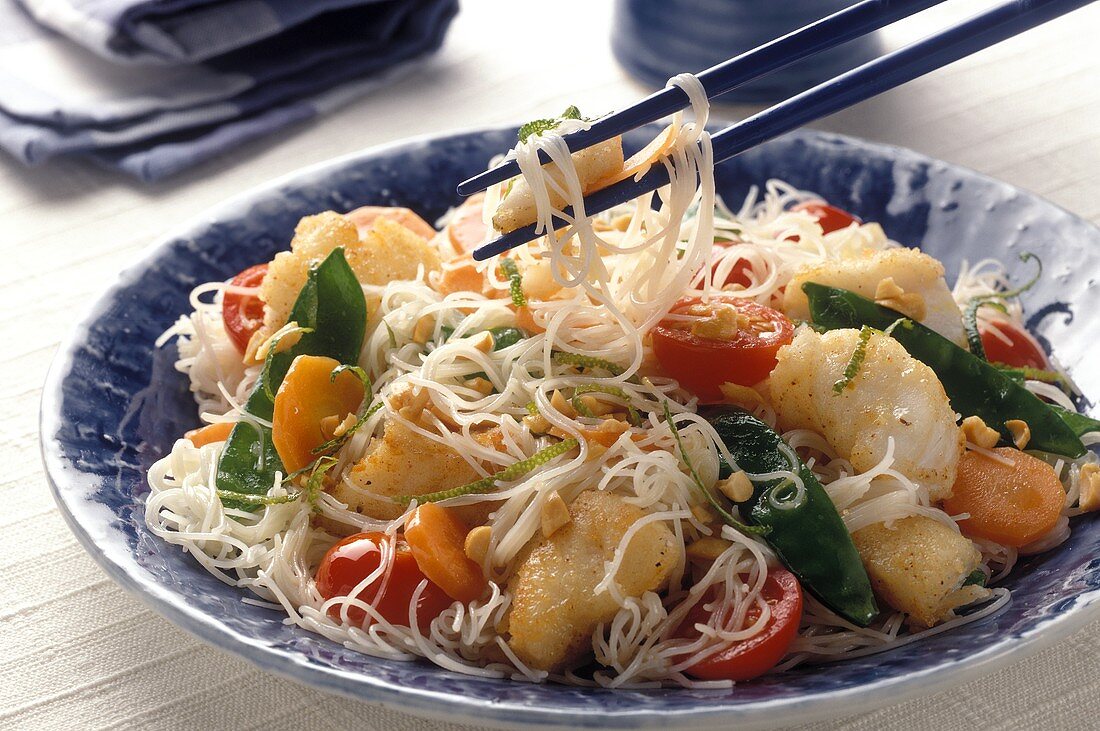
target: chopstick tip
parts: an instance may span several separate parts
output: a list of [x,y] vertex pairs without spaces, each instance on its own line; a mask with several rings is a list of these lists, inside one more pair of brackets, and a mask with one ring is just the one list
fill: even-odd
[[484,188],[479,186],[476,177],[465,180],[457,185],[456,191],[460,196],[467,197],[478,192]]

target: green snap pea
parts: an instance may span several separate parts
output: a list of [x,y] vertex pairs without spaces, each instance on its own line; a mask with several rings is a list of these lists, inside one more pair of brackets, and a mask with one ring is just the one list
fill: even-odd
[[493,351],[501,350],[515,344],[528,337],[527,333],[519,328],[507,326],[492,327],[488,331],[493,339]]
[[[799,459],[796,470],[805,487],[805,497],[799,504],[790,504],[795,484],[782,478],[753,479],[753,497],[739,505],[742,517],[751,524],[769,528],[764,536],[786,567],[798,577],[803,587],[840,616],[860,626],[867,626],[879,612],[866,571],[849,533],[831,500],[812,472]],[[741,470],[751,475],[791,470],[792,466],[781,447],[785,445],[780,435],[763,422],[745,411],[732,407],[712,407],[699,412],[711,423]],[[725,478],[733,473],[731,466],[722,459],[719,476]]]

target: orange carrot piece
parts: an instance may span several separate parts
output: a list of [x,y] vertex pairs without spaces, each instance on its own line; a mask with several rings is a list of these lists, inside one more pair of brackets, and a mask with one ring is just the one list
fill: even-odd
[[516,317],[517,327],[530,333],[540,333],[545,332],[545,328],[536,323],[529,306],[526,305],[516,308]]
[[431,286],[438,292],[445,295],[461,292],[470,292],[482,294],[489,296],[492,291],[483,272],[478,271],[472,258],[469,254],[463,254],[453,259],[444,265],[441,271],[432,275],[431,280]]
[[465,525],[450,511],[434,503],[426,503],[419,506],[406,521],[404,536],[420,569],[429,580],[441,587],[446,594],[455,600],[466,602],[479,598],[487,585],[480,566],[466,556],[464,549],[465,538],[468,532]]
[[334,359],[321,356],[300,355],[293,362],[277,392],[274,404],[272,441],[287,471],[294,472],[306,466],[317,458],[311,451],[333,437],[331,431],[327,433],[322,423],[330,417],[335,418],[327,423],[334,425],[356,412],[364,396],[363,383],[351,372],[341,372],[333,382],[331,374],[340,364]]
[[1054,528],[1062,512],[1066,493],[1053,467],[1041,460],[1009,446],[992,450],[1008,464],[975,451],[967,452],[960,461],[952,496],[943,501],[944,510],[953,515],[968,513],[970,517],[960,522],[960,528],[966,535],[986,539],[1009,546],[1020,547],[1040,539]]
[[221,422],[211,424],[185,432],[184,438],[190,440],[195,447],[201,447],[213,443],[227,440],[231,431],[235,425],[235,422]]
[[446,228],[450,242],[458,252],[467,252],[471,251],[485,241],[488,228],[483,221],[482,212],[485,194],[479,193],[467,199],[457,210]]

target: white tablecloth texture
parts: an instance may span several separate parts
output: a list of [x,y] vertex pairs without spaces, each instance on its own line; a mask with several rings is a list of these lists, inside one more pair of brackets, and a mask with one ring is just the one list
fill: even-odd
[[[312,162],[406,136],[545,116],[572,102],[589,114],[620,107],[645,92],[615,65],[607,46],[610,2],[508,3],[501,0],[468,0],[440,57],[405,82],[275,141],[249,146],[165,184],[145,187],[79,163],[66,162],[31,171],[0,159],[0,283],[5,305],[0,315],[0,701],[0,728],[7,729],[378,729],[457,729],[463,726],[426,721],[369,703],[330,696],[262,671],[179,630],[113,584],[74,540],[49,495],[38,452],[37,410],[44,374],[61,337],[119,271],[169,227],[175,227],[226,197]],[[1095,6],[820,123],[821,127],[895,143],[974,168],[1030,189],[1094,221],[1100,221],[1100,16]],[[806,728],[870,731],[912,729],[1100,729],[1100,621],[1043,651],[946,692],[899,704],[884,697],[882,710],[845,719],[851,709],[836,707],[837,720]],[[903,41],[988,2],[968,0],[906,22],[889,36]],[[569,31],[571,45],[543,48],[516,30],[532,22],[542,38]],[[748,109],[722,109],[727,118]]]

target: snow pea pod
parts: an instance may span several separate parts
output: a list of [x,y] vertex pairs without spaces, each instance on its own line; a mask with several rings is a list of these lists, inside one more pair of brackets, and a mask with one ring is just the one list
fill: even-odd
[[497,326],[488,330],[493,339],[493,351],[501,350],[515,344],[528,337],[527,333],[519,328],[507,326]]
[[808,298],[812,321],[829,329],[871,327],[884,330],[902,318],[903,322],[892,330],[891,335],[914,357],[932,368],[941,382],[954,410],[965,416],[975,415],[1000,432],[1004,440],[1011,444],[1012,436],[1004,423],[1017,418],[1026,422],[1031,432],[1029,448],[1075,458],[1085,454],[1085,448],[1074,430],[1043,401],[998,369],[930,329],[853,292],[809,282],[802,286]]
[[1072,411],[1056,404],[1049,404],[1050,408],[1071,428],[1078,437],[1091,433],[1100,432],[1100,420],[1095,419],[1087,415]]
[[[347,262],[342,248],[336,248],[310,273],[292,309],[289,320],[311,330],[302,334],[300,340],[285,351],[271,355],[266,361],[260,376],[247,401],[244,411],[267,423],[271,423],[274,407],[273,398],[295,358],[301,354],[327,356],[345,364],[356,364],[363,342],[366,319],[366,305],[361,286]],[[271,428],[242,418],[230,434],[218,464],[216,479],[216,488],[229,492],[263,496],[273,486],[276,472],[286,472],[271,439]],[[235,502],[229,499],[226,506],[256,508],[255,502]]]
[[[739,505],[742,517],[749,523],[771,528],[765,537],[785,566],[795,574],[806,589],[840,616],[860,626],[867,626],[879,611],[863,564],[849,533],[831,500],[814,475],[796,456],[798,474],[805,486],[805,497],[800,503],[791,505],[796,490],[792,482],[781,478],[753,479],[753,497]],[[766,424],[745,411],[732,407],[711,407],[700,412],[712,425],[740,468],[750,475],[792,470],[792,466],[785,452],[793,453],[778,434]],[[722,459],[720,477],[729,477],[733,469]]]

